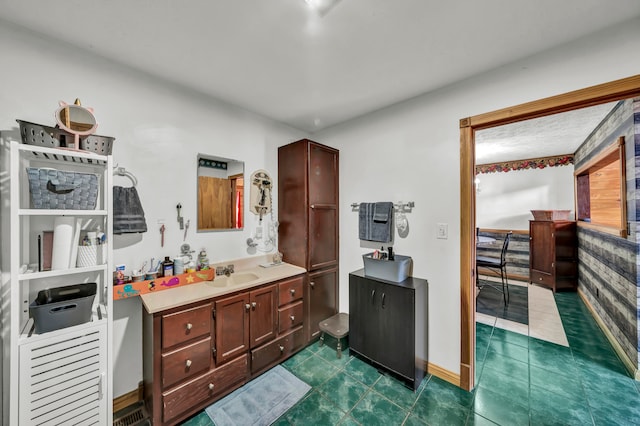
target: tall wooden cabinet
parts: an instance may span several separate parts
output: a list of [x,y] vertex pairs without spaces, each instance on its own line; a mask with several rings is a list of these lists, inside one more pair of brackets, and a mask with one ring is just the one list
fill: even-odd
[[410,277],[399,283],[364,276],[364,269],[349,274],[349,339],[350,353],[362,356],[399,376],[416,391],[426,372],[427,336],[428,285],[426,280]]
[[308,272],[305,288],[305,314],[306,336],[309,341],[320,336],[319,322],[335,314],[338,307],[338,268],[339,252],[338,229],[338,168],[339,154],[337,150],[307,139],[304,139],[278,148],[278,205],[279,227],[279,249],[282,253],[286,262],[305,268]]
[[530,239],[530,282],[551,288],[554,292],[561,290],[573,290],[577,289],[578,273],[576,222],[572,221],[530,221],[529,235]]
[[[73,151],[11,142],[4,147],[6,155],[1,155],[3,176],[7,179],[3,184],[1,213],[3,238],[2,257],[3,280],[1,284],[2,310],[3,390],[5,403],[0,411],[0,423],[15,425],[40,424],[85,424],[108,425],[112,424],[112,263],[111,237],[112,221],[112,157],[85,151]],[[72,219],[78,228],[104,230],[108,245],[100,246],[106,253],[83,266],[72,265],[52,270],[38,267],[46,257],[38,241],[44,240],[44,233],[54,229],[55,219],[64,216]],[[53,293],[57,287],[94,282],[97,290],[86,322],[64,327],[55,325],[51,331],[39,332],[29,312],[40,291],[48,289]],[[30,194],[27,168],[46,169],[52,177],[64,173],[75,188],[63,193],[70,194],[82,185],[80,175],[97,175],[95,209],[85,209],[74,199],[73,208],[36,208]],[[63,324],[78,323],[67,319],[82,307],[75,299],[66,304],[50,308],[41,323]],[[47,182],[47,191],[57,193],[59,182],[53,177]]]

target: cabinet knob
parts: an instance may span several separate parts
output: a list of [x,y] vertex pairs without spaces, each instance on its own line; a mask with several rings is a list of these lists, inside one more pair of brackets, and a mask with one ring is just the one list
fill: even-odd
[[253,309],[255,309],[257,305],[257,304],[256,302],[252,302],[251,305]]
[[311,206],[311,209],[315,209],[315,205],[313,203]]
[[295,289],[290,289],[290,293],[293,297],[295,294]]
[[315,284],[312,280],[310,283],[310,287],[313,288],[314,288]]
[[189,330],[190,330],[194,327],[193,326],[191,323],[187,323],[186,325],[186,329]]
[[192,361],[190,360],[186,360],[186,364],[185,362],[186,368],[190,368],[192,364]]
[[284,351],[284,346],[280,345],[279,344],[279,348],[281,355]]
[[542,277],[540,277],[539,280],[542,281]]
[[251,307],[251,306],[250,304],[246,304],[245,307],[246,311],[249,311]]
[[209,383],[208,388],[210,389],[208,390],[213,390],[215,386],[214,385],[213,383]]
[[293,323],[295,320],[295,316],[293,315],[291,315],[290,318]]

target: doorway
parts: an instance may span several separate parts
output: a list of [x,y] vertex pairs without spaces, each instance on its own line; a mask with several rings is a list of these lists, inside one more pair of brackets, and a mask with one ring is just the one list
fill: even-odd
[[474,354],[475,350],[475,262],[476,204],[474,183],[475,175],[475,131],[568,111],[640,95],[640,75],[631,77],[524,104],[466,118],[460,120],[460,198],[461,202],[460,243],[460,270],[461,320],[460,387],[468,391],[474,388],[475,366]]

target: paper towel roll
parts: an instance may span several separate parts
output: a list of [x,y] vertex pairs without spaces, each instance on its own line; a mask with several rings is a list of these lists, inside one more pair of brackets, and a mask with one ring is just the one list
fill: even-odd
[[75,217],[56,217],[54,220],[53,247],[52,254],[52,270],[68,269],[70,265],[72,247],[75,245],[73,240],[75,232]]

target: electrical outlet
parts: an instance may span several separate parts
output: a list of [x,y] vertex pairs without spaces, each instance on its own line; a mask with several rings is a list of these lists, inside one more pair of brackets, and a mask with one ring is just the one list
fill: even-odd
[[448,224],[446,223],[438,223],[437,226],[437,238],[440,239],[448,239]]

